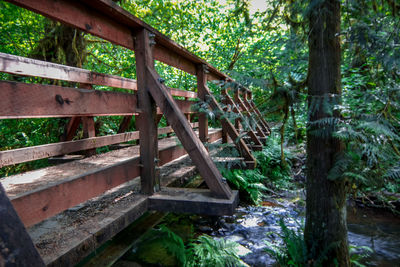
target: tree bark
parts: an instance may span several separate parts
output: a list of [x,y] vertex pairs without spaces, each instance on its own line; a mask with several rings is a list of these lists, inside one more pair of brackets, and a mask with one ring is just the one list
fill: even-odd
[[[328,174],[334,163],[335,157],[343,148],[342,142],[332,137],[335,126],[331,124],[321,129],[320,124],[313,124],[313,122],[326,118],[340,116],[333,109],[334,103],[340,101],[341,87],[340,59],[341,55],[339,34],[340,30],[340,0],[321,0],[309,14],[309,72],[308,87],[309,125],[307,131],[307,188],[305,238],[309,251],[312,255],[311,263],[326,266],[350,266],[348,249],[346,215],[346,202],[345,181],[341,179],[333,181],[328,179]],[[315,130],[324,131],[324,135],[317,134]]]

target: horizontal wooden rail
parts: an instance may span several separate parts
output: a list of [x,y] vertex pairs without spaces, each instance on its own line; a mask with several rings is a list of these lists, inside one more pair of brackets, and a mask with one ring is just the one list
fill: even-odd
[[[0,72],[8,73],[16,75],[20,75],[36,77],[82,83],[107,86],[124,89],[137,91],[137,81],[132,79],[124,78],[119,76],[93,72],[85,69],[67,66],[44,61],[37,60],[24,57],[7,54],[0,52]],[[181,90],[173,88],[168,88],[173,96],[177,96],[191,98],[197,98],[197,93],[190,91]]]
[[0,81],[0,119],[15,118],[55,117],[88,116],[128,115],[136,113],[136,95],[124,93],[63,87],[51,85],[29,84],[16,82]]
[[[80,151],[115,144],[126,142],[139,139],[139,130],[134,132],[130,132],[112,135],[98,137],[94,137],[80,140],[64,142],[35,146],[16,149],[3,151],[0,151],[0,168],[5,166],[42,159],[46,158]],[[172,133],[173,131],[172,127],[168,126],[163,128],[158,128],[158,134],[163,134]],[[191,124],[193,128],[199,127],[197,122]]]
[[[101,116],[124,115],[132,115],[139,112],[136,107],[137,105],[137,98],[135,94],[74,88],[50,85],[30,84],[16,82],[0,81],[0,119],[23,118],[67,117],[76,116]],[[197,102],[186,100],[175,100],[177,104],[183,113],[194,113],[191,106]],[[160,109],[158,109],[158,114],[162,114]]]

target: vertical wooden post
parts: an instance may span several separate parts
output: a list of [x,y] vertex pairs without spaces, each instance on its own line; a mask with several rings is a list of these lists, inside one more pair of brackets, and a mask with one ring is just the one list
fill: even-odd
[[[235,121],[235,126],[236,130],[240,133],[241,127],[240,123],[240,119],[238,118],[236,118]],[[238,103],[239,99],[239,89],[235,89],[234,96],[234,102],[237,103]]]
[[262,115],[258,109],[254,104],[252,101],[252,92],[250,91],[246,91],[244,95],[244,103],[248,106],[249,110],[253,111],[257,114],[255,114],[258,119],[259,124],[266,135],[269,135],[270,133],[270,129],[268,125],[262,116]]
[[[224,105],[228,105],[227,98],[226,100],[228,93],[226,88],[222,88],[221,91],[222,96],[223,94],[223,103]],[[225,129],[223,127],[222,129],[222,143],[228,143],[228,135]],[[228,107],[225,108],[224,110],[223,108],[224,112],[229,112]]]
[[[86,138],[94,137],[96,136],[95,129],[94,117],[90,116],[86,116],[88,117],[82,117],[83,131],[83,137]],[[85,155],[87,156],[91,156],[96,154],[96,149],[90,149],[85,151]]]
[[121,121],[118,131],[118,133],[124,133],[129,127],[129,125],[132,119],[132,116],[124,116]]
[[154,35],[149,32],[146,29],[138,30],[136,36],[135,49],[137,77],[138,95],[138,107],[141,115],[137,117],[138,121],[138,128],[140,132],[140,148],[141,170],[141,187],[142,193],[151,194],[159,190],[159,174],[157,170],[158,156],[157,114],[156,105],[149,92],[149,87],[147,71],[147,67],[154,68],[154,60],[152,52],[153,41]]
[[[96,135],[95,130],[94,117],[92,116],[85,116],[87,117],[82,117],[82,119],[83,137],[86,138],[95,137]],[[82,83],[81,82],[79,86],[80,88],[89,89],[93,89],[93,86],[90,84]],[[87,156],[91,156],[96,154],[96,149],[90,149],[85,151],[85,155]]]
[[[207,67],[204,65],[198,65],[197,68],[197,80],[198,98],[202,101],[206,101],[206,91],[207,73],[206,75]],[[200,140],[204,143],[208,141],[208,120],[206,114],[202,113],[199,113],[199,136]]]
[[77,130],[79,126],[81,121],[81,117],[79,116],[73,116],[75,117],[71,117],[65,127],[64,132],[64,133],[60,139],[62,140],[59,140],[63,142],[66,141],[71,141],[75,135]]
[[1,183],[0,184],[0,256],[0,266],[46,266],[35,247],[31,239],[24,226],[7,196]]

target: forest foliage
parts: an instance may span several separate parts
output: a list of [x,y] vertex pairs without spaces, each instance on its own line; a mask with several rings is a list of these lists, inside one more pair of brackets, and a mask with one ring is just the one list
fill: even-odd
[[[203,58],[252,90],[257,105],[279,134],[282,146],[281,160],[285,160],[283,146],[304,144],[308,112],[332,106],[341,114],[340,118],[319,120],[316,135],[323,135],[333,129],[335,138],[342,140],[346,146],[344,152],[337,156],[335,167],[331,170],[330,179],[347,179],[349,192],[367,197],[373,192],[385,192],[386,203],[390,203],[391,194],[399,193],[400,169],[399,161],[400,153],[400,98],[400,8],[398,3],[392,0],[342,1],[342,24],[340,33],[342,49],[342,101],[336,101],[336,96],[327,96],[316,100],[307,108],[307,92],[308,48],[307,44],[308,26],[306,16],[319,1],[293,1],[267,0],[264,11],[250,12],[251,1],[245,0],[218,1],[214,0],[191,1],[175,0],[141,0],[137,1],[119,1],[120,5],[195,54]],[[134,53],[88,34],[63,28],[60,24],[1,0],[0,5],[0,52],[42,59],[64,64],[72,64],[98,72],[118,75],[135,79]],[[0,150],[57,142],[62,133],[65,119],[0,120]],[[196,80],[193,76],[158,62],[156,68],[168,86],[188,90],[195,88]],[[95,117],[97,135],[117,133],[120,117]],[[1,170],[2,176],[43,166],[46,162],[41,161],[21,165],[6,167]],[[17,77],[0,73],[1,80],[21,80],[32,83],[55,83],[43,79]],[[209,84],[215,94],[219,95],[219,87],[214,84]],[[95,89],[118,90],[96,85]],[[133,130],[135,126],[133,121],[129,129]]]

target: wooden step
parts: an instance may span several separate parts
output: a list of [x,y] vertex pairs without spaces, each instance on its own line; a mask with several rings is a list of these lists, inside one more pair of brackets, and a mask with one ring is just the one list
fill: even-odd
[[[91,199],[75,208],[69,209],[30,227],[27,230],[44,261],[47,266],[73,266],[120,232],[148,211],[148,196],[139,193],[140,187],[140,179],[135,179],[118,187],[108,191],[104,194],[98,197]],[[161,186],[167,186],[174,184],[178,181],[183,181],[197,174],[196,167],[192,165],[188,156],[167,164],[160,168]]]
[[77,160],[85,159],[83,158],[86,156],[82,155],[61,155],[63,156],[52,157],[48,158],[48,163],[51,164],[61,164]]
[[262,145],[251,145],[249,146],[251,150],[256,151],[262,151],[263,147]]
[[238,191],[234,191],[230,199],[223,199],[214,197],[211,191],[207,189],[176,188],[175,188],[162,188],[162,190],[149,197],[149,210],[174,212],[179,213],[194,213],[204,215],[232,215],[234,212],[239,202]]

